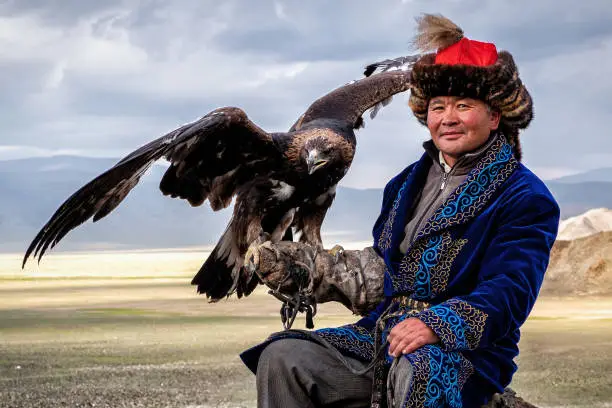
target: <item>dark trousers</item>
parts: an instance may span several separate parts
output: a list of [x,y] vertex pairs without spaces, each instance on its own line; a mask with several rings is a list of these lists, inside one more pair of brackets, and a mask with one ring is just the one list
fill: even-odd
[[[306,340],[292,339],[283,339],[274,342],[267,346],[262,353],[258,364],[256,377],[259,408],[330,407],[369,407],[372,393],[372,370],[363,375],[355,375],[325,347]],[[388,407],[397,407],[402,406],[412,378],[412,367],[406,358],[400,358],[393,364],[388,377]],[[355,369],[363,369],[366,364],[354,359],[346,358]]]

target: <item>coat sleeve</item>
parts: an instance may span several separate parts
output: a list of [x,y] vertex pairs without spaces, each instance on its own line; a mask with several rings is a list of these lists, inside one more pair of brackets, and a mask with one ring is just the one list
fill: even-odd
[[559,219],[559,208],[552,196],[542,194],[534,195],[524,194],[521,198],[515,200],[502,211],[496,234],[487,249],[480,268],[478,282],[474,290],[469,294],[452,298],[420,313],[417,317],[430,327],[441,340],[443,348],[449,351],[460,351],[471,350],[489,345],[522,325],[530,313],[540,289],[549,260],[550,252],[557,234]]

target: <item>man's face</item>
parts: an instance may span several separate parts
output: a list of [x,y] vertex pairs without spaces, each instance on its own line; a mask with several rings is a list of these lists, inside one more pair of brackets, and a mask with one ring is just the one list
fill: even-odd
[[428,109],[427,124],[433,141],[436,146],[443,154],[448,164],[452,166],[461,155],[476,149],[486,142],[491,131],[497,129],[500,119],[500,114],[488,108],[484,102],[475,99],[450,96],[433,97],[429,103]]

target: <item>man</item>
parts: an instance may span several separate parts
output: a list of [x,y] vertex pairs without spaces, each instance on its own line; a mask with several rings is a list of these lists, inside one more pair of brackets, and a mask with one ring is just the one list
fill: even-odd
[[[313,291],[320,302],[331,292],[344,292],[337,298],[359,310],[359,305],[368,304],[364,297],[372,272],[383,282],[384,300],[371,312],[353,325],[318,330],[311,335],[290,331],[271,336],[266,342],[241,354],[244,361],[257,375],[259,407],[367,406],[414,407],[479,407],[509,384],[516,367],[513,360],[518,354],[519,328],[526,319],[539,292],[559,223],[559,207],[543,183],[522,164],[518,131],[527,127],[532,118],[532,101],[519,76],[511,54],[497,51],[495,45],[465,39],[462,30],[445,17],[426,15],[420,20],[417,43],[425,53],[415,64],[409,105],[418,120],[428,127],[432,139],[424,144],[426,154],[390,181],[385,188],[381,213],[373,228],[374,246],[360,251],[345,251],[331,255],[323,251],[299,249],[299,243],[279,243],[275,252],[294,250],[294,260],[313,269]],[[279,283],[278,270],[258,262],[260,276],[272,283]],[[348,275],[362,283],[343,291],[341,287],[348,284]],[[348,273],[338,277],[338,263]]]

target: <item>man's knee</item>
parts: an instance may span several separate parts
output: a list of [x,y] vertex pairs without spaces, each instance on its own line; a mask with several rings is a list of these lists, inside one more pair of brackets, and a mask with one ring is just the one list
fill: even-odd
[[[314,360],[309,355],[313,354],[312,347],[321,347],[311,342],[306,340],[288,338],[274,341],[264,348],[260,356],[258,364],[258,373],[262,369],[278,374],[283,372],[287,372],[293,368],[298,367],[305,368],[309,362]],[[319,361],[315,358],[314,361]]]
[[281,339],[271,343],[265,347],[260,356],[258,364],[258,373],[262,367],[274,367],[274,369],[282,368],[291,357],[291,353],[292,343],[296,341],[295,339]]

